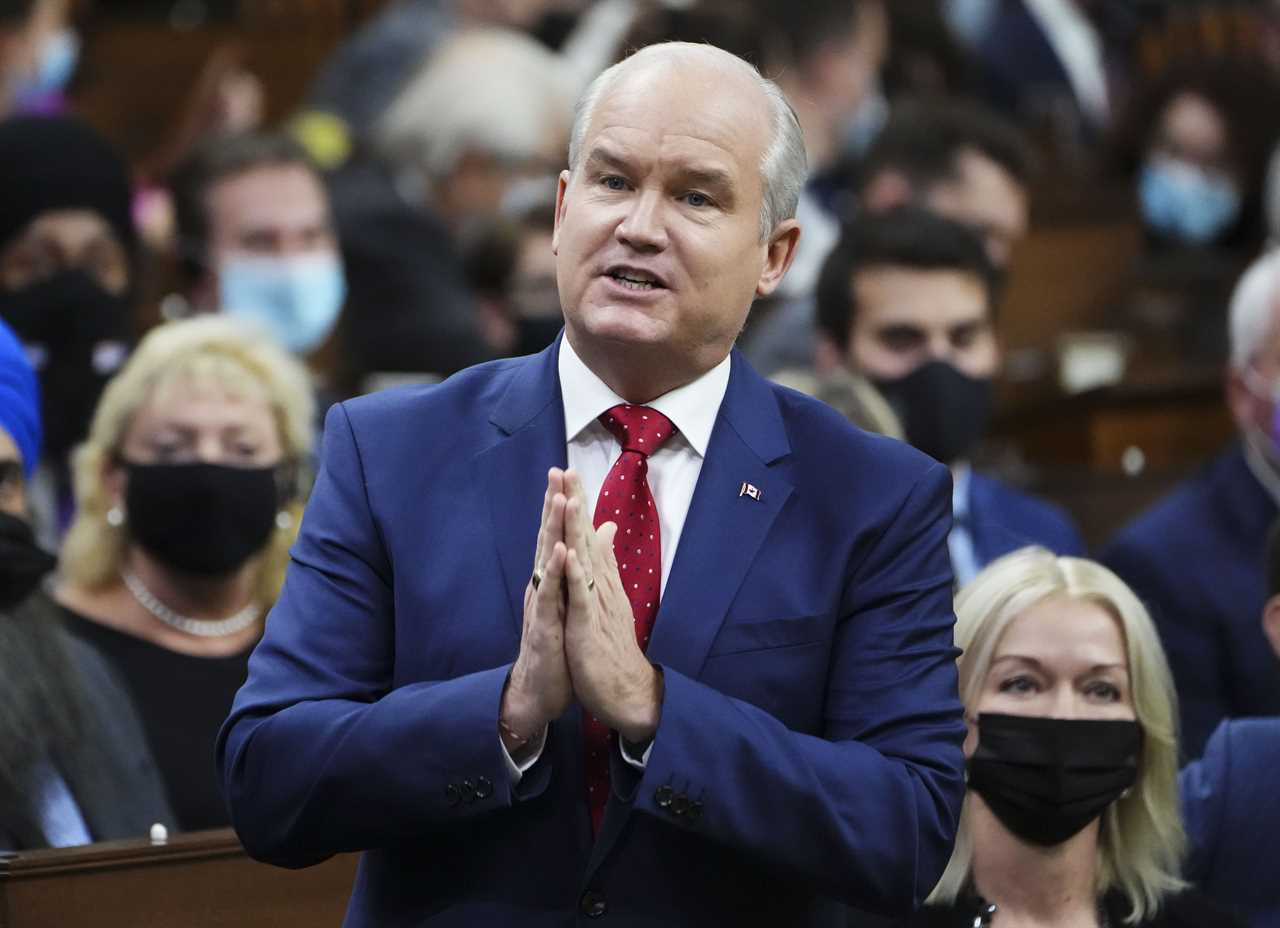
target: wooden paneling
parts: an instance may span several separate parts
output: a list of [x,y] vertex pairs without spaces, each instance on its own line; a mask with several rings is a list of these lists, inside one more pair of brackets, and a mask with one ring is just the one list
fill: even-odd
[[225,928],[336,928],[342,921],[353,882],[357,856],[345,855],[304,870],[290,871],[250,861],[230,830],[180,834],[161,846],[145,841],[109,842],[82,847],[0,855],[0,928]]

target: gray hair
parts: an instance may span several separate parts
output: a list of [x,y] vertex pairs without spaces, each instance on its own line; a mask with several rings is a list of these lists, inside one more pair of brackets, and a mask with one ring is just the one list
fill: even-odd
[[807,178],[807,159],[802,131],[796,114],[778,84],[764,77],[751,63],[714,46],[682,42],[668,42],[648,46],[602,72],[587,88],[579,99],[575,108],[568,155],[570,171],[576,170],[593,112],[600,100],[625,68],[634,62],[663,55],[709,55],[747,72],[756,83],[768,102],[773,128],[772,139],[761,160],[764,193],[760,217],[760,239],[765,241],[781,221],[795,217],[801,191]]
[[557,56],[530,37],[511,30],[489,28],[464,31],[434,51],[423,68],[400,93],[374,130],[377,146],[394,165],[418,167],[433,182],[448,175],[467,151],[480,152],[501,161],[518,163],[544,156],[549,150],[549,133],[566,131],[572,108],[572,85]]
[[1275,332],[1280,305],[1280,250],[1273,249],[1254,260],[1238,281],[1231,298],[1229,312],[1230,362],[1236,370],[1245,370],[1263,348],[1267,339]]

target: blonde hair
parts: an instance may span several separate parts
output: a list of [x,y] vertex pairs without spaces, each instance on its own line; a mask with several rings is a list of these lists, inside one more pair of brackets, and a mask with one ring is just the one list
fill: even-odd
[[[1102,817],[1096,878],[1099,894],[1116,888],[1126,896],[1132,911],[1126,922],[1133,925],[1152,917],[1166,895],[1186,887],[1178,875],[1186,845],[1179,806],[1175,691],[1170,671],[1153,622],[1135,594],[1110,570],[1091,560],[1056,556],[1043,548],[1027,547],[1000,558],[981,571],[956,597],[956,645],[964,651],[958,662],[960,693],[967,715],[972,715],[1001,637],[1016,618],[1030,608],[1050,598],[1066,598],[1095,604],[1116,618],[1126,640],[1128,673],[1136,718],[1143,731],[1143,744],[1137,780],[1129,793],[1108,807]],[[971,882],[973,850],[970,802],[966,797],[953,854],[943,875],[927,901],[942,904],[953,902]]]
[[124,527],[110,526],[106,517],[111,504],[104,480],[107,471],[117,460],[135,415],[146,403],[180,379],[216,385],[234,394],[265,397],[272,410],[284,449],[285,461],[297,473],[292,496],[281,507],[292,515],[289,529],[277,528],[261,555],[256,592],[262,603],[274,602],[282,583],[288,555],[302,511],[313,446],[314,399],[306,369],[257,330],[229,317],[213,315],[164,324],[147,335],[119,374],[109,382],[96,409],[86,442],[76,449],[72,462],[77,511],[62,549],[61,567],[64,578],[86,589],[101,589],[117,581],[123,557],[129,543]]

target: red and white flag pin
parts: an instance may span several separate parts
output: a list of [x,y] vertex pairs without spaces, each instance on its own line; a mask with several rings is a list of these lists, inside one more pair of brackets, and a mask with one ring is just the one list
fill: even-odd
[[739,497],[745,496],[757,501],[762,501],[762,491],[757,487],[744,481],[740,486]]

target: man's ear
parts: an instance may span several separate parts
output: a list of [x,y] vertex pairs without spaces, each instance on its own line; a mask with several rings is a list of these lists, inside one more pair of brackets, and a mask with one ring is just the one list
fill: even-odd
[[559,175],[558,180],[552,240],[552,253],[558,255],[558,241],[566,202],[565,197],[571,173],[567,170],[563,170]]
[[773,232],[768,243],[765,264],[756,287],[756,296],[762,298],[771,295],[778,287],[792,263],[801,234],[799,223],[794,219],[788,219],[779,224]]
[[1268,599],[1264,606],[1262,620],[1263,630],[1274,652],[1280,658],[1280,593]]

